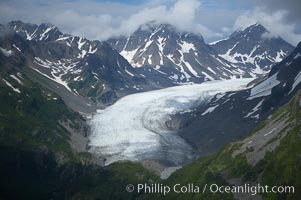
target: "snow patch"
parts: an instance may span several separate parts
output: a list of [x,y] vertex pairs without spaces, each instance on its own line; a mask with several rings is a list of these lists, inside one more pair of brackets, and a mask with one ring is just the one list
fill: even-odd
[[213,45],[219,43],[219,42],[228,40],[230,38],[225,38],[223,39],[222,39],[209,43],[209,45]]
[[17,93],[21,93],[21,91],[17,88],[13,87],[9,82],[4,79],[2,79],[5,83],[6,85],[10,87],[13,91]]
[[163,55],[164,46],[164,42],[163,44],[164,38],[163,37],[159,37],[158,40],[158,44],[160,59],[160,65],[161,65],[165,64],[163,62],[163,57],[164,53]]
[[245,116],[244,117],[244,118],[248,118],[249,117],[255,113],[259,110],[261,106],[264,101],[264,99],[260,101],[251,111],[252,112],[250,112]]
[[[195,77],[199,77],[199,75],[198,74],[190,64],[190,63],[185,61],[184,58],[185,60],[183,52],[179,51],[178,51],[181,55],[180,61],[180,65],[177,65],[181,67],[181,72],[185,71],[182,65],[184,64],[191,74],[195,76]],[[187,81],[190,77],[187,73],[186,71],[185,75],[187,79]]]
[[69,39],[71,36],[62,36],[64,37],[60,36],[56,41],[60,41]]
[[125,72],[131,76],[133,77],[135,75],[130,72],[125,68]]
[[13,51],[12,50],[8,50],[4,48],[0,47],[0,50],[3,55],[7,57],[11,56],[13,53]]
[[93,48],[91,44],[89,47],[89,49],[88,53],[90,54],[94,54],[98,49],[96,48],[93,50],[92,51]]
[[258,85],[251,89],[251,91],[250,95],[247,99],[247,100],[251,100],[260,97],[265,96],[269,96],[271,93],[272,88],[276,86],[281,82],[277,80],[277,74],[279,73],[277,73],[260,83]]
[[275,59],[275,62],[281,62],[285,56],[286,54],[283,50],[279,50],[281,51],[277,52],[277,55]]
[[49,27],[40,35],[40,39],[38,40],[46,40],[49,36],[50,35],[46,35],[49,31],[53,29],[55,27]]
[[12,78],[20,84],[23,85],[22,81],[14,75],[10,75],[11,79]]
[[20,52],[21,52],[20,48],[18,47],[14,44],[12,46]]
[[208,70],[214,74],[216,74],[216,72],[211,69],[213,68],[207,67]]
[[[137,49],[133,49],[135,50],[129,51],[124,50],[120,52],[120,56],[121,54],[129,63],[133,64],[133,59],[137,51]],[[132,65],[136,67],[138,65]]]
[[210,107],[205,110],[201,115],[203,116],[214,111],[219,105],[215,105],[215,106]]
[[181,43],[177,43],[181,46],[181,51],[184,53],[189,53],[191,49],[194,51],[196,51],[194,44],[186,42],[187,41],[182,41],[182,45]]
[[206,77],[207,79],[212,81],[213,80],[215,79],[209,75],[205,72],[203,72],[201,73],[205,75],[205,79]]
[[294,59],[296,59],[300,57],[301,57],[301,54],[299,53],[297,53],[294,57]]
[[35,70],[35,71],[52,80],[65,87],[66,89],[75,94],[77,94],[77,93],[71,90],[68,85],[67,81],[63,80],[63,76],[69,73],[75,74],[73,73],[77,72],[81,70],[79,68],[75,68],[78,64],[80,62],[71,62],[73,61],[67,59],[59,60],[56,62],[52,62],[47,60],[45,61],[41,59],[36,57],[34,61],[34,62],[40,66],[48,69],[49,71],[49,73],[48,74],[44,73],[37,68],[36,68],[32,66],[29,67]]
[[81,50],[82,46],[87,42],[84,40],[83,39],[81,36],[78,42],[78,49]]
[[293,82],[292,88],[289,93],[289,94],[294,91],[294,90],[296,87],[301,81],[301,70],[294,79],[294,84]]

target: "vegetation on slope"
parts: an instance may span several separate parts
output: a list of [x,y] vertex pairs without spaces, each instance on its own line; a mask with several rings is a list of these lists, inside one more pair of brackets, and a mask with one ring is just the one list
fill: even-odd
[[[272,117],[262,122],[248,137],[266,126],[275,119],[280,116],[285,117],[289,116],[290,125],[287,135],[280,141],[280,145],[273,151],[267,152],[264,158],[253,167],[248,164],[246,157],[246,152],[242,153],[235,157],[232,156],[233,152],[241,146],[241,142],[237,142],[227,145],[219,152],[211,156],[201,158],[177,171],[168,179],[162,183],[171,186],[171,187],[177,183],[184,185],[191,183],[202,187],[206,184],[208,185],[212,184],[223,185],[223,186],[230,185],[229,179],[237,178],[243,181],[241,184],[254,183],[258,182],[262,185],[275,186],[294,186],[296,192],[292,193],[265,193],[261,194],[264,199],[301,199],[301,173],[300,171],[301,161],[300,157],[301,153],[301,93],[300,91],[290,102],[275,111]],[[207,192],[198,194],[193,193],[179,194],[172,192],[165,196],[159,195],[149,195],[157,197],[155,199],[233,199],[233,195],[217,193],[213,194],[206,190]],[[247,150],[252,152],[252,149]]]
[[207,190],[203,193],[192,193],[178,194],[171,192],[165,196],[158,194],[129,193],[124,189],[129,182],[135,186],[139,183],[159,183],[172,186],[178,183],[185,185],[192,183],[202,188],[206,184],[231,185],[229,179],[238,178],[244,183],[249,182],[259,182],[263,185],[291,185],[295,187],[295,194],[262,194],[263,199],[300,199],[301,181],[300,167],[301,143],[301,131],[300,92],[288,103],[277,110],[271,118],[261,123],[249,136],[251,136],[265,127],[278,117],[288,117],[290,122],[289,130],[286,136],[280,140],[280,144],[277,148],[266,154],[264,158],[254,166],[249,165],[245,153],[254,151],[251,149],[234,157],[233,152],[241,147],[242,143],[238,142],[227,145],[219,152],[211,156],[201,158],[177,171],[168,180],[161,180],[138,164],[134,163],[118,163],[102,168],[93,164],[91,155],[86,152],[75,152],[70,145],[71,133],[61,123],[66,123],[73,129],[80,133],[83,129],[83,120],[81,116],[67,108],[59,97],[26,79],[26,75],[22,74],[23,86],[9,78],[9,74],[16,74],[16,70],[4,66],[1,70],[1,79],[5,78],[15,87],[20,89],[20,93],[15,92],[1,80],[0,87],[0,185],[1,189],[0,198],[5,199],[135,199],[234,199],[232,194],[211,193]]
[[144,182],[150,179],[154,180],[157,178],[138,164],[132,163],[127,163],[112,165],[104,169],[94,164],[91,160],[91,155],[87,152],[82,152],[76,153],[70,144],[71,133],[62,126],[62,122],[67,124],[75,130],[81,133],[84,119],[78,114],[68,109],[61,99],[52,93],[43,89],[27,80],[23,80],[25,85],[19,85],[10,80],[10,83],[19,88],[21,93],[14,92],[12,89],[1,82],[0,87],[0,173],[1,180],[0,185],[1,189],[0,196],[1,199],[98,199],[125,199],[134,198],[135,194],[125,192],[125,186],[130,182],[134,184],[138,182]]

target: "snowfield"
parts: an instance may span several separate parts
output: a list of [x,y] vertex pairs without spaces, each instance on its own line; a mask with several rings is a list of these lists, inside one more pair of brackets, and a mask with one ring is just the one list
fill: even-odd
[[235,91],[245,89],[247,84],[254,79],[235,79],[237,80],[212,81],[199,84],[177,86],[159,90],[129,95],[122,98],[113,105],[99,112],[92,118],[91,123],[92,133],[89,139],[90,152],[102,156],[106,157],[106,165],[117,161],[124,160],[138,161],[145,160],[158,160],[163,161],[171,165],[178,166],[189,161],[194,158],[193,149],[187,142],[178,135],[167,128],[167,123],[171,118],[172,115],[180,112],[186,112],[197,106],[208,104],[215,95],[231,91]]

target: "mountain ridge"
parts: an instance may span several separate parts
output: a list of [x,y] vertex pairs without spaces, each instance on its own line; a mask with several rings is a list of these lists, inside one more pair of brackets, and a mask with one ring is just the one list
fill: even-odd
[[273,65],[280,62],[284,58],[295,48],[292,45],[285,41],[281,37],[271,38],[264,37],[270,32],[260,24],[256,23],[248,27],[243,30],[232,33],[228,38],[215,42],[211,43],[211,47],[222,57],[235,64],[239,66],[244,66],[253,68],[253,73],[260,73],[264,74],[268,73]]
[[[230,35],[228,40],[224,39],[218,42],[206,44],[202,36],[187,32],[181,32],[171,25],[167,24],[158,25],[154,24],[149,25],[145,24],[146,29],[142,24],[133,34],[128,37],[124,37],[109,39],[108,43],[129,61],[135,67],[142,68],[145,66],[151,66],[158,69],[162,66],[168,67],[171,69],[175,69],[182,75],[173,81],[176,83],[186,82],[191,80],[201,82],[205,80],[209,80],[226,79],[240,77],[257,77],[266,74],[270,69],[272,65],[280,61],[293,50],[293,47],[282,39],[263,39],[261,35],[268,32],[262,25],[258,24],[253,25],[241,31],[234,32]],[[235,58],[232,51],[236,43],[237,48],[242,45],[246,45],[246,48],[240,48],[236,53],[240,55],[240,58]],[[244,39],[250,42],[249,46],[243,41],[240,46],[238,44],[246,33],[250,34]],[[237,41],[232,46],[228,42],[229,39]],[[259,49],[257,48],[260,43],[265,45]],[[246,51],[250,51],[248,56],[244,56]],[[269,44],[274,47],[269,50]]]
[[[134,192],[130,193],[125,190],[125,186],[130,183],[135,186],[142,183],[150,185],[156,182],[169,185],[194,183],[198,185],[213,184],[239,186],[245,183],[273,185],[292,185],[296,187],[296,194],[260,194],[264,198],[272,199],[279,198],[298,199],[300,195],[300,133],[301,43],[284,59],[273,67],[269,74],[249,89],[236,93],[217,94],[210,103],[172,117],[165,125],[180,131],[176,132],[200,150],[200,156],[211,155],[201,158],[177,171],[165,182],[136,163],[117,163],[103,168],[101,160],[95,160],[87,151],[86,143],[88,131],[86,121],[80,114],[73,112],[67,107],[77,99],[85,98],[79,102],[79,108],[91,103],[97,109],[97,100],[108,105],[123,95],[139,91],[133,88],[139,83],[149,86],[164,87],[153,79],[155,71],[164,81],[168,77],[163,70],[170,71],[168,66],[134,68],[117,52],[105,43],[94,46],[83,38],[70,37],[58,40],[51,36],[44,23],[38,35],[33,34],[36,28],[29,32],[22,31],[18,34],[14,32],[0,36],[0,93],[1,97],[0,118],[0,154],[2,198],[29,199],[63,199],[67,198],[78,199],[94,199],[102,197],[110,199],[148,199],[153,197],[167,199],[184,198],[200,198],[199,194],[188,193],[180,195],[171,193],[166,196]],[[237,196],[214,193],[201,194],[203,198],[232,199]],[[103,86],[102,80],[111,89],[102,94],[98,88],[95,95],[93,86]],[[126,91],[119,91],[125,84],[132,87]],[[54,93],[73,95],[65,99]],[[193,49],[187,47],[189,53],[195,54]],[[149,168],[155,168],[153,163],[149,162]],[[150,82],[146,82],[146,71]],[[175,68],[174,73],[180,73]],[[141,79],[135,81],[135,76]],[[245,199],[246,195],[238,198]],[[27,40],[27,34],[31,40]],[[220,152],[214,153],[220,148]],[[1,30],[6,27],[0,26]]]
[[[88,104],[94,107],[94,112],[96,107],[103,107],[113,103],[116,99],[128,94],[160,88],[173,85],[167,81],[163,74],[151,74],[155,79],[153,81],[150,76],[147,80],[144,75],[137,71],[117,52],[113,50],[106,42],[94,41],[90,41],[83,37],[79,37],[61,33],[57,28],[52,25],[48,26],[45,24],[37,25],[24,23],[20,21],[14,21],[0,28],[5,37],[1,42],[1,46],[8,51],[13,52],[11,56],[22,56],[26,61],[28,67],[36,73],[49,79],[50,83],[42,83],[47,85],[52,84],[57,84],[51,88],[62,87],[64,91],[59,93],[71,93],[67,96],[81,96],[90,100]],[[15,44],[14,40],[22,42]],[[70,102],[67,97],[66,102]],[[75,109],[79,108],[76,105]]]

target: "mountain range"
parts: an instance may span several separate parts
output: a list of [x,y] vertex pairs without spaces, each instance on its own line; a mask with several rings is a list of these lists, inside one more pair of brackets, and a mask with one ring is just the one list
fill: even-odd
[[[1,199],[96,199],[102,197],[106,199],[175,199],[200,198],[199,194],[169,194],[163,197],[158,194],[132,193],[125,192],[124,187],[130,183],[135,186],[139,183],[151,184],[156,182],[168,185],[192,183],[199,184],[241,185],[245,183],[272,185],[293,185],[296,189],[295,194],[258,194],[253,198],[276,199],[300,199],[300,133],[301,43],[294,47],[279,37],[269,37],[269,31],[259,24],[252,25],[241,31],[235,32],[225,39],[207,44],[202,36],[187,32],[182,32],[170,25],[151,22],[144,25],[128,37],[112,38],[106,41],[91,41],[86,38],[63,33],[57,27],[46,23],[39,25],[13,21],[5,25],[0,25],[0,151]],[[148,160],[140,163],[126,162],[115,163],[104,167],[103,159],[89,152],[90,118],[92,114],[111,105],[126,95],[179,85],[249,77],[254,78],[247,88],[239,91],[217,94],[205,104],[199,104],[188,111],[176,113],[160,124],[168,133],[177,134],[195,150],[198,158],[194,161],[173,173],[168,179],[162,180],[158,175],[163,171],[162,163]],[[212,199],[245,199],[249,194],[214,194],[206,192],[202,197]],[[109,123],[114,123],[113,119],[108,119]]]
[[300,78],[301,46],[300,42],[296,49],[287,57],[282,61],[274,66],[267,76],[252,87],[250,89],[218,96],[214,99],[209,104],[202,106],[190,113],[179,114],[174,117],[175,127],[180,129],[179,134],[199,149],[201,155],[206,155],[210,154],[231,141],[235,141],[243,137],[264,120],[267,120],[274,111],[292,98],[300,88]]
[[[205,43],[202,36],[178,31],[173,26],[165,24],[156,26],[152,22],[142,26],[128,38],[123,37],[116,39],[111,39],[105,42],[91,41],[85,38],[64,34],[56,27],[50,24],[37,25],[24,23],[20,21],[13,21],[5,25],[0,26],[3,32],[12,34],[6,34],[6,43],[1,47],[14,52],[13,56],[23,56],[30,68],[45,77],[43,84],[55,90],[59,87],[58,91],[68,105],[75,110],[90,113],[98,107],[102,108],[112,103],[121,97],[127,94],[162,88],[174,85],[190,83],[200,83],[204,81],[245,77],[258,77],[268,72],[272,65],[280,61],[293,50],[293,46],[289,44],[280,38],[265,38],[261,36],[268,32],[265,28],[258,24],[249,27],[242,31],[234,33],[228,39],[209,44]],[[230,52],[225,52],[226,48]]]
[[166,67],[177,71],[177,74],[173,73],[167,75],[176,84],[187,82],[200,82],[208,80],[215,80],[245,77],[256,77],[268,73],[272,65],[279,62],[289,54],[295,48],[281,38],[267,38],[263,37],[269,33],[262,25],[258,24],[252,25],[241,31],[234,32],[229,38],[208,44],[206,44],[202,36],[186,32],[180,32],[174,27],[168,24],[158,25],[150,23],[142,26],[130,36],[113,39],[108,40],[108,43],[131,63],[133,67],[139,68],[150,67],[156,70],[164,73],[168,73]]

